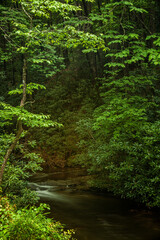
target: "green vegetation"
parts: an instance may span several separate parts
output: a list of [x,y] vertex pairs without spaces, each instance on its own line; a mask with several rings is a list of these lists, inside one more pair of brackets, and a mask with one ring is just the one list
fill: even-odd
[[15,207],[11,206],[7,199],[2,197],[0,202],[1,214],[0,224],[2,226],[0,234],[0,239],[4,239],[3,240],[7,239],[16,240],[16,239],[25,240],[34,239],[32,240],[39,239],[44,239],[51,240],[49,239],[60,240],[67,240],[72,239],[72,237],[73,231],[66,230],[65,232],[64,227],[59,222],[55,222],[45,216],[44,211],[45,209],[49,209],[45,204],[41,204],[38,208],[34,207],[31,207],[28,209],[25,208],[17,211]]
[[[94,175],[92,184],[100,188],[105,188],[124,198],[130,198],[149,207],[160,207],[160,192],[159,188],[160,180],[160,151],[159,147],[160,139],[160,86],[159,82],[160,72],[159,68],[160,60],[160,33],[159,29],[160,15],[160,4],[158,0],[149,1],[99,0],[46,1],[38,0],[16,0],[12,1],[1,1],[0,8],[0,118],[0,162],[1,166],[0,177],[2,196],[7,195],[11,202],[17,206],[17,210],[13,208],[11,218],[16,218],[2,230],[7,232],[7,240],[14,233],[18,235],[20,230],[18,221],[28,214],[29,219],[33,212],[33,206],[37,200],[36,194],[27,188],[27,180],[31,174],[43,167],[52,167],[81,166],[87,168],[89,173]],[[37,239],[37,233],[49,239],[55,238],[47,227],[41,233],[41,226],[36,227],[33,239]],[[34,210],[38,216],[37,221],[50,221],[43,217],[41,209]],[[65,239],[63,233],[59,235],[59,239]],[[16,212],[21,207],[25,208],[20,213]],[[54,225],[55,229],[60,227]]]

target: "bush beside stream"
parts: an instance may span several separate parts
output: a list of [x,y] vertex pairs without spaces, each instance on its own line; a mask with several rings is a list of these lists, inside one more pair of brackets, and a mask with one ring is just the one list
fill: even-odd
[[64,226],[60,223],[55,221],[52,219],[46,217],[46,213],[44,213],[45,209],[49,210],[49,208],[46,204],[42,204],[38,207],[35,207],[25,208],[17,210],[15,205],[11,205],[9,201],[6,197],[1,197],[0,202],[0,239],[3,240],[8,240],[6,239],[13,240],[36,240],[34,239],[43,240],[52,240],[50,239],[59,240],[66,240],[73,239],[72,236],[74,232],[73,230],[65,230]]

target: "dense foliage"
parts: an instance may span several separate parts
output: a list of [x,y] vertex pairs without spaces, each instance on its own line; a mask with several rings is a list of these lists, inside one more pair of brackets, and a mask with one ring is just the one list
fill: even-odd
[[[57,75],[53,84],[49,83],[49,91],[45,96],[39,95],[38,97],[41,101],[41,107],[49,114],[55,113],[53,115],[65,125],[62,131],[48,130],[37,135],[38,140],[40,137],[39,148],[42,153],[48,160],[46,163],[50,166],[63,166],[66,164],[79,164],[88,168],[90,173],[96,174],[94,185],[101,188],[104,187],[123,197],[134,199],[151,207],[160,205],[160,194],[158,188],[160,179],[159,164],[159,103],[160,99],[159,90],[159,43],[158,21],[159,17],[159,3],[156,1],[97,1],[97,2],[81,4],[84,10],[77,20],[77,15],[67,21],[71,24],[76,23],[79,29],[85,29],[86,32],[101,36],[105,43],[105,51],[99,50],[96,46],[88,49],[77,49],[76,52],[68,51],[68,68],[61,75]],[[47,103],[48,108],[44,109]]]
[[27,240],[33,239],[34,240],[38,239],[57,240],[66,240],[73,239],[72,237],[73,231],[71,230],[64,230],[64,226],[63,226],[58,222],[53,221],[52,219],[46,218],[45,213],[44,215],[44,210],[49,209],[45,204],[41,204],[38,208],[36,207],[31,207],[28,209],[25,208],[20,210],[16,210],[14,206],[10,205],[10,204],[6,198],[1,198],[0,201],[1,216],[0,221],[1,230],[0,235],[0,239]]
[[160,45],[159,23],[160,19],[160,4],[158,0],[133,0],[129,1],[117,0],[88,0],[56,1],[18,0],[16,1],[3,1],[0,5],[0,64],[1,68],[0,75],[0,114],[1,118],[0,125],[1,143],[0,158],[1,164],[6,158],[6,151],[15,143],[6,165],[2,183],[3,194],[7,194],[19,206],[34,204],[34,194],[27,189],[26,178],[33,172],[39,169],[42,162],[42,156],[45,160],[44,167],[61,167],[79,165],[87,168],[89,172],[94,175],[93,184],[98,187],[105,188],[125,198],[130,198],[142,203],[149,207],[160,207],[160,192],[158,187],[160,183],[160,151],[159,147],[160,137],[160,87],[159,83]]

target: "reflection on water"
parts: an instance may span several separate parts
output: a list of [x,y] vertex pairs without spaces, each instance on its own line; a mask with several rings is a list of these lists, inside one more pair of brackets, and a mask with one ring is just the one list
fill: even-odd
[[30,187],[36,190],[42,201],[50,204],[51,208],[51,212],[50,217],[55,217],[53,218],[66,224],[68,228],[72,228],[76,229],[76,238],[79,240],[160,240],[160,223],[157,216],[152,213],[147,213],[144,211],[136,210],[130,202],[116,198],[112,196],[93,193],[71,191],[69,183],[73,183],[75,176],[67,175],[62,174],[44,174],[36,175],[30,184]]

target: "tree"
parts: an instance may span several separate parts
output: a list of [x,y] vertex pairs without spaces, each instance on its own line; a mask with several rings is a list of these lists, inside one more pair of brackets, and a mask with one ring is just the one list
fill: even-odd
[[[71,12],[80,10],[81,8],[67,3],[62,3],[58,1],[47,1],[49,2],[31,0],[27,1],[23,1],[14,1],[8,6],[1,5],[2,17],[3,23],[1,29],[4,34],[4,37],[7,43],[8,48],[12,50],[18,57],[19,59],[23,59],[22,74],[22,84],[19,89],[10,92],[10,94],[22,94],[22,100],[21,98],[20,108],[14,108],[2,102],[1,106],[5,109],[1,111],[4,115],[4,120],[12,119],[14,115],[17,116],[17,132],[14,140],[6,152],[2,166],[0,176],[0,183],[2,178],[6,164],[22,133],[23,129],[22,124],[30,126],[45,126],[45,127],[58,125],[59,124],[49,121],[44,121],[45,118],[48,119],[48,117],[43,115],[34,115],[25,110],[24,108],[26,104],[26,98],[27,94],[32,94],[33,89],[44,88],[41,84],[34,84],[31,82],[27,85],[27,68],[35,69],[39,72],[43,71],[47,77],[51,76],[57,72],[63,66],[61,57],[52,54],[56,53],[56,47],[76,47],[81,44],[87,48],[96,44],[100,48],[104,48],[104,43],[102,39],[92,34],[88,34],[81,31],[77,31],[74,27],[67,24],[64,28],[65,23],[64,20],[68,19]],[[52,15],[55,14],[55,22],[52,21]],[[58,20],[60,22],[57,27],[56,25]],[[8,25],[8,20],[9,22],[9,28]],[[20,89],[22,86],[23,90]]]
[[[10,48],[14,46],[14,51],[21,55],[23,59],[22,82],[21,89],[16,89],[15,91],[11,91],[10,94],[22,94],[22,98],[20,103],[20,107],[13,107],[4,103],[1,103],[1,107],[5,109],[0,111],[5,122],[7,120],[11,120],[15,115],[17,118],[17,132],[14,139],[12,143],[5,154],[0,173],[0,182],[1,184],[4,171],[8,160],[12,152],[20,138],[23,132],[23,128],[22,124],[33,127],[38,126],[43,127],[56,126],[61,124],[51,122],[53,121],[48,121],[49,116],[32,114],[25,110],[24,107],[26,103],[26,98],[27,94],[32,94],[34,89],[44,88],[44,86],[37,84],[33,84],[31,83],[27,85],[27,65],[28,61],[32,58],[32,62],[38,63],[42,63],[48,61],[50,65],[54,61],[50,62],[48,59],[44,59],[44,55],[42,55],[42,58],[37,59],[37,60],[33,58],[34,55],[38,50],[41,44],[42,38],[38,38],[36,34],[41,32],[35,30],[39,26],[33,26],[33,21],[31,15],[26,11],[25,7],[28,7],[31,13],[35,12],[36,9],[39,5],[33,8],[30,8],[31,0],[29,3],[25,1],[17,1],[17,4],[20,4],[20,9],[19,7],[20,12],[15,9],[9,9],[1,6],[2,11],[4,15],[3,20],[8,22],[8,16],[11,16],[9,20],[12,25],[12,31],[9,36],[7,33],[7,41]],[[69,5],[64,5],[54,1],[54,3],[59,4],[55,10],[56,12],[64,9]],[[44,16],[48,19],[48,13],[46,13],[46,9],[44,5],[44,8],[42,12],[36,12],[40,16]],[[13,23],[13,16],[9,15],[12,10],[16,18]],[[29,20],[25,25],[26,15]],[[5,15],[8,9],[9,11],[7,18]],[[1,27],[2,31],[6,31],[2,28],[7,26],[5,25]],[[69,10],[74,10],[74,7],[70,7]],[[24,16],[23,17],[19,23],[20,16]],[[14,5],[11,4],[11,7],[14,7]],[[48,44],[50,41],[50,39],[49,42],[44,44]],[[13,36],[12,39],[10,36]],[[24,15],[22,15],[23,11]],[[3,124],[5,125],[4,121]]]
[[152,8],[149,1],[113,1],[107,4],[102,4],[101,12],[90,15],[92,21],[97,24],[95,31],[103,36],[105,40],[107,52],[105,58],[106,58],[105,69],[103,78],[99,79],[101,86],[101,98],[103,102],[100,106],[95,109],[93,117],[94,124],[90,128],[95,139],[90,139],[90,143],[88,147],[88,156],[84,158],[88,160],[88,165],[89,171],[93,172],[96,176],[95,185],[102,187],[106,187],[115,193],[128,198],[134,199],[145,204],[150,207],[160,206],[160,194],[157,188],[160,174],[159,170],[159,154],[158,145],[159,139],[157,134],[159,131],[159,86],[158,82],[159,76],[159,71],[156,66],[159,65],[159,33],[153,33],[154,29],[148,14],[148,12],[157,10],[153,2]]

